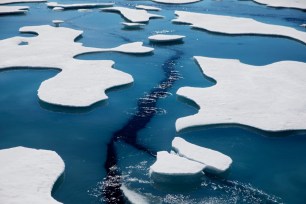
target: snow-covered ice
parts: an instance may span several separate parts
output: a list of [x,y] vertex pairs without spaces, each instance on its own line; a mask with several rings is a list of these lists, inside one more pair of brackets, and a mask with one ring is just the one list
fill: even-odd
[[56,152],[47,150],[41,150],[22,147],[13,147],[15,148],[4,149],[0,150],[0,203],[7,204],[43,204],[58,204],[61,203],[52,198],[51,193],[53,187],[58,178],[61,176],[65,169],[65,165],[62,159]]
[[150,176],[153,181],[163,183],[167,183],[196,182],[200,179],[203,174],[203,170],[206,166],[206,165],[198,162],[192,161],[183,157],[181,157],[175,154],[171,154],[165,151],[157,152],[157,157],[156,161],[150,168],[149,172]]
[[[73,41],[83,33],[81,31],[63,27],[55,27],[47,25],[37,26],[23,27],[19,30],[22,32],[38,33],[38,36],[32,37],[16,37],[0,40],[0,69],[16,68],[20,67],[37,68],[55,68],[63,71],[54,77],[43,82],[38,91],[38,96],[41,100],[52,104],[75,107],[84,107],[89,106],[99,101],[107,99],[105,91],[110,88],[127,84],[132,83],[134,79],[130,75],[118,70],[112,68],[114,62],[110,60],[82,60],[74,59],[75,56],[86,53],[95,52],[119,52],[136,54],[152,52],[153,48],[144,47],[141,42],[124,44],[114,48],[106,48],[108,49],[84,47],[81,42],[80,44]],[[28,44],[24,46],[18,45],[22,42],[26,42]]]
[[34,3],[45,2],[48,0],[0,0],[0,5],[5,4],[22,3]]
[[63,11],[65,9],[61,7],[53,7],[53,9],[51,10],[58,11]]
[[106,8],[100,9],[103,11],[118,12],[128,20],[135,23],[140,23],[147,22],[151,19],[149,18],[163,18],[163,16],[158,15],[149,13],[145,10],[136,9],[132,9],[123,7],[112,7],[110,8]]
[[306,10],[306,1],[304,0],[252,0],[260,4],[266,5],[270,7],[285,8],[292,8],[297,9]]
[[28,6],[0,6],[0,13],[1,15],[8,14],[22,14],[27,12],[29,8]]
[[157,7],[144,5],[137,5],[136,8],[138,9],[142,9],[150,11],[160,11],[161,9]]
[[186,4],[195,3],[200,1],[202,0],[151,0],[154,2],[168,4]]
[[302,42],[306,44],[306,33],[289,27],[270,24],[262,23],[250,18],[235,17],[218,15],[197,13],[181,11],[175,11],[177,18],[171,21],[178,23],[184,23],[191,24],[191,26],[195,28],[207,30],[211,32],[221,33],[226,34],[255,34],[273,36],[281,36],[295,39]]
[[184,157],[193,161],[199,162],[206,165],[205,171],[209,171],[211,173],[221,173],[225,171],[230,167],[232,163],[232,159],[226,155],[225,155],[220,152],[207,148],[196,145],[188,142],[182,138],[178,137],[175,137],[172,142],[172,147],[180,156]]
[[47,6],[51,8],[58,7],[60,7],[64,9],[78,9],[93,8],[110,7],[114,5],[114,3],[91,3],[75,4],[60,4],[56,2],[50,2],[46,3]]
[[263,66],[253,66],[241,63],[239,60],[227,59],[221,59],[202,57],[195,57],[203,73],[207,76],[216,80],[218,82],[214,86],[205,88],[187,87],[183,87],[178,90],[177,94],[193,101],[200,107],[199,112],[195,115],[179,118],[176,122],[176,129],[179,131],[185,128],[216,124],[241,124],[269,131],[296,130],[306,129],[306,81],[304,76],[306,76],[306,63],[291,61],[282,61]]
[[153,42],[169,42],[180,41],[184,38],[186,37],[182,35],[178,35],[162,34],[156,34],[158,35],[153,35],[148,37],[149,40]]
[[123,184],[122,184],[120,188],[126,198],[129,202],[129,203],[134,204],[149,204],[149,202],[146,197],[145,197],[134,191],[133,191],[128,188]]

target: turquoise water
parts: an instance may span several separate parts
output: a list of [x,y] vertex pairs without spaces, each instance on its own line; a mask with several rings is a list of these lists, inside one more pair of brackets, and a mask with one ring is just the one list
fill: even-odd
[[[115,68],[131,74],[135,80],[132,85],[108,92],[109,99],[90,108],[78,110],[56,107],[40,102],[37,96],[37,90],[41,82],[57,74],[57,70],[43,69],[33,70],[25,69],[0,71],[0,149],[18,146],[22,146],[54,150],[62,157],[66,165],[65,174],[51,194],[62,203],[102,203],[106,201],[103,191],[103,181],[106,176],[105,164],[107,157],[107,146],[117,132],[128,124],[132,125],[136,133],[136,140],[130,144],[124,141],[114,141],[117,155],[117,166],[123,176],[121,181],[134,190],[150,198],[153,203],[161,201],[165,203],[270,203],[276,202],[295,203],[305,203],[306,171],[306,131],[270,133],[240,126],[215,126],[203,128],[188,132],[176,133],[174,125],[177,118],[196,113],[197,109],[179,100],[175,93],[182,86],[206,87],[214,85],[204,77],[192,57],[196,55],[223,58],[234,58],[248,64],[263,65],[283,60],[292,60],[306,62],[306,45],[290,39],[259,36],[236,36],[218,35],[203,31],[192,29],[187,25],[172,24],[174,10],[181,10],[238,16],[251,17],[263,22],[284,25],[303,30],[299,25],[306,22],[306,13],[298,10],[267,8],[249,1],[213,1],[207,0],[199,3],[186,5],[171,5],[155,4],[148,1],[115,1],[117,5],[132,7],[137,4],[155,5],[163,9],[159,14],[164,15],[165,19],[150,20],[149,24],[140,30],[123,30],[120,24],[123,20],[119,14],[102,12],[81,13],[74,11],[55,12],[46,8],[45,3],[29,4],[31,8],[27,15],[0,16],[0,39],[16,36],[20,27],[24,26],[49,24],[55,19],[65,20],[63,26],[84,31],[83,37],[77,40],[86,46],[99,47],[112,47],[128,42],[143,41],[145,45],[155,48],[154,55],[137,56],[114,53],[87,54],[77,57],[84,60],[99,59],[110,59],[115,61]],[[135,148],[135,143],[153,152],[170,149],[173,136],[180,136],[193,143],[220,151],[230,156],[234,162],[226,181],[207,175],[200,185],[190,189],[175,191],[170,188],[153,185],[148,178],[148,167],[155,161],[154,157],[144,151]],[[166,97],[159,97],[154,110],[157,114],[145,115],[149,119],[142,128],[139,123],[130,120],[138,113],[139,100],[152,92],[167,76],[167,70],[170,66],[173,70],[178,71],[180,77],[167,89]],[[147,37],[158,32],[171,32],[187,36],[183,44],[171,45],[163,45],[150,44]],[[86,1],[61,1],[65,3]]]

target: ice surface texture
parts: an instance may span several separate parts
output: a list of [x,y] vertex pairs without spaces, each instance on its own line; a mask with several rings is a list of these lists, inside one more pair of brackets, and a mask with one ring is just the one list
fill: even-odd
[[266,5],[270,7],[287,8],[292,8],[297,9],[306,10],[306,1],[304,0],[252,0],[255,1],[257,3]]
[[181,118],[176,121],[176,127],[177,131],[187,128],[205,125],[220,124],[241,124],[269,131],[293,130],[306,129],[306,94],[306,81],[304,77],[306,73],[306,63],[291,61],[283,61],[263,66],[253,66],[241,63],[240,61],[231,59],[221,59],[202,57],[195,57],[203,73],[207,76],[216,80],[216,85],[207,88],[185,87],[179,89],[177,94],[195,102],[200,108],[198,113],[194,115]]
[[[14,37],[0,41],[0,69],[17,68],[21,67],[36,68],[55,68],[63,71],[54,77],[43,82],[38,91],[38,95],[41,100],[52,104],[75,107],[87,107],[99,101],[107,99],[106,90],[110,88],[131,83],[134,81],[130,75],[112,68],[114,62],[110,60],[78,60],[73,57],[84,53],[97,52],[105,52],[109,51],[138,54],[152,52],[153,48],[144,47],[141,42],[130,43],[121,45],[117,47],[105,49],[85,47],[80,43],[73,42],[75,39],[82,34],[82,31],[61,27],[54,27],[47,25],[42,26],[22,27],[19,31],[24,32],[38,33],[37,37]],[[22,42],[26,42],[28,45],[18,45]]]
[[0,150],[0,203],[9,203],[20,204],[24,203],[39,204],[58,204],[60,203],[52,198],[51,193],[53,187],[56,181],[64,171],[65,165],[63,161],[57,153],[53,151],[32,149],[23,147],[17,147],[13,148]]

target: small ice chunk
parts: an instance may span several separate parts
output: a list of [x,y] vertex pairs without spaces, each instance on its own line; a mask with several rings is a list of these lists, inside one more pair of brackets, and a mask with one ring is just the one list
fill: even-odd
[[151,0],[154,2],[168,4],[186,4],[195,3],[200,1],[202,0]]
[[136,8],[138,9],[142,9],[150,11],[160,11],[161,9],[156,7],[143,5],[137,5]]
[[127,200],[132,204],[147,204],[149,203],[147,199],[148,198],[146,198],[138,193],[129,189],[123,184],[122,184],[120,188]]
[[185,38],[185,36],[179,35],[157,34],[158,35],[153,35],[148,37],[149,40],[153,42],[167,42],[182,41],[183,38]]
[[179,155],[184,157],[190,160],[198,162],[207,165],[205,169],[206,170],[211,173],[221,173],[225,171],[230,167],[232,163],[232,159],[226,155],[223,154],[217,151],[203,147],[190,143],[183,139],[179,137],[175,137],[173,141],[172,142],[172,147]]
[[139,23],[134,23],[122,22],[122,24],[123,24],[125,28],[139,28],[143,26],[145,26],[145,24]]
[[51,10],[58,11],[63,11],[65,9],[61,7],[55,7]]
[[52,23],[57,27],[59,27],[60,24],[64,22],[63,20],[53,20]]
[[155,163],[150,167],[150,173],[149,171],[150,176],[155,182],[162,183],[187,183],[198,182],[200,178],[203,174],[203,170],[206,166],[206,165],[198,162],[192,161],[183,157],[174,154],[170,154],[166,151],[161,151],[157,153],[157,159]]

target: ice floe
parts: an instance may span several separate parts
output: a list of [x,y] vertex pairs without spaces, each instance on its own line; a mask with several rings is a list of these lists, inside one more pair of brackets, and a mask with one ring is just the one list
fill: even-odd
[[148,37],[149,40],[153,42],[167,42],[182,41],[185,36],[181,35],[177,35],[161,34],[156,34],[158,35],[153,35]]
[[91,3],[75,4],[60,4],[56,2],[50,2],[46,3],[47,6],[51,8],[58,7],[60,7],[64,9],[78,9],[93,8],[110,7],[114,5],[114,3]]
[[48,0],[1,0],[0,3],[0,5],[5,4],[22,3],[34,3],[45,2]]
[[160,11],[161,9],[157,7],[151,6],[141,5],[137,5],[136,8],[138,9],[142,9],[150,11]]
[[52,20],[52,22],[54,25],[58,27],[58,26],[65,21],[62,20]]
[[81,12],[92,12],[94,10],[90,9],[79,9],[76,11]]
[[177,94],[193,101],[200,107],[199,112],[194,115],[181,118],[176,121],[176,129],[179,131],[185,128],[207,125],[218,124],[241,124],[254,127],[265,130],[272,131],[293,130],[306,129],[306,95],[306,81],[304,77],[306,74],[306,63],[291,61],[283,61],[263,66],[253,66],[241,63],[239,60],[210,58],[204,57],[194,57],[205,75],[218,81],[215,86],[205,88],[185,87],[179,89]]
[[134,204],[148,204],[149,202],[146,197],[143,196],[138,193],[133,191],[129,189],[123,184],[122,184],[120,188],[123,193],[125,197],[129,202],[129,203]]
[[58,11],[63,11],[65,9],[61,7],[55,7],[51,10]]
[[[86,53],[95,52],[119,52],[136,54],[152,52],[153,48],[144,47],[141,42],[124,44],[114,48],[106,48],[108,49],[84,47],[81,42],[80,44],[73,41],[83,33],[81,31],[63,27],[55,27],[47,25],[37,26],[21,27],[20,32],[38,33],[37,37],[16,37],[0,40],[0,69],[16,68],[20,67],[37,68],[56,68],[62,71],[54,77],[43,82],[39,88],[38,92],[38,96],[41,100],[52,104],[75,107],[84,107],[89,106],[99,101],[107,99],[105,91],[110,88],[127,84],[132,83],[134,79],[130,75],[118,70],[112,68],[114,62],[110,60],[80,60],[74,59],[75,56]],[[21,41],[27,43],[27,45],[20,46]]]
[[125,28],[142,28],[140,27],[145,26],[145,24],[139,23],[134,23],[122,22],[122,24],[123,24]]
[[29,8],[28,6],[0,6],[0,15],[11,14],[23,14],[27,12]]
[[304,0],[252,0],[255,1],[257,3],[269,6],[269,7],[286,8],[292,8],[297,9],[306,10],[306,1]]
[[54,184],[64,171],[65,165],[62,159],[56,152],[47,150],[40,150],[22,147],[17,147],[13,148],[0,150],[0,203],[26,203],[37,204],[41,203],[50,204],[59,204],[59,202],[52,198],[51,193]]
[[176,16],[177,14],[177,19],[172,20],[173,22],[180,23],[186,23],[191,24],[192,27],[207,30],[211,32],[221,33],[228,34],[254,34],[276,36],[281,36],[295,39],[302,42],[306,44],[306,32],[299,31],[293,28],[282,26],[262,23],[250,18],[246,18],[236,17],[217,15],[196,13],[191,12],[179,11],[175,11]]
[[168,4],[186,4],[195,3],[200,1],[202,0],[151,0],[154,2]]
[[113,7],[109,8],[105,8],[101,9],[103,11],[118,12],[122,15],[128,20],[135,23],[140,23],[147,22],[151,19],[149,18],[163,18],[163,16],[158,15],[149,13],[145,10],[136,9],[132,9],[123,7]]
[[175,154],[171,154],[165,151],[157,152],[157,157],[156,161],[150,168],[149,174],[151,178],[154,182],[167,183],[183,183],[196,182],[200,179],[203,174],[203,170],[206,166],[206,165],[198,162],[192,161],[183,157],[181,157]]
[[223,154],[217,151],[196,145],[188,142],[182,138],[176,136],[172,142],[172,147],[180,156],[184,157],[193,161],[199,162],[206,165],[205,171],[209,171],[211,173],[221,173],[226,171],[230,167],[232,163],[232,159],[226,155]]

